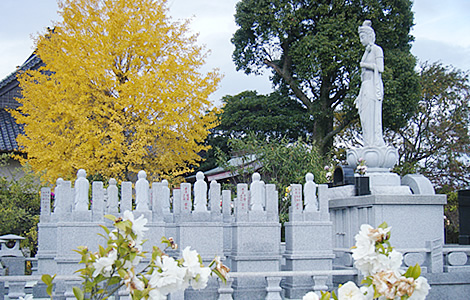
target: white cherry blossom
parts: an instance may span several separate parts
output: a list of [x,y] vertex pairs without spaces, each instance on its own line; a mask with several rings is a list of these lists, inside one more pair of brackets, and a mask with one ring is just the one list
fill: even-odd
[[315,293],[314,292],[311,292],[307,293],[307,294],[303,296],[302,300],[319,300],[319,296]]
[[93,264],[93,266],[95,269],[92,276],[96,278],[99,274],[103,274],[105,276],[110,276],[112,271],[112,266],[115,262],[117,258],[117,253],[114,249],[109,252],[107,256],[101,257],[96,260]]
[[347,282],[338,289],[338,300],[365,300],[365,296],[364,295],[354,282],[350,281]]
[[430,287],[428,283],[426,278],[422,277],[418,277],[415,281],[415,289],[412,295],[408,300],[424,300],[428,294],[430,289]]

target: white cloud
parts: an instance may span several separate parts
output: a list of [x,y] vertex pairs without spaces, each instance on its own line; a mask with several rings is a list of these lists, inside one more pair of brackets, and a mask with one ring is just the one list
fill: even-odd
[[[262,76],[248,76],[241,72],[236,72],[232,57],[233,47],[230,40],[237,27],[234,22],[235,6],[238,0],[168,0],[170,14],[175,20],[193,18],[191,27],[194,32],[200,32],[199,41],[207,46],[211,51],[206,68],[208,70],[218,67],[225,76],[221,83],[219,91],[212,95],[210,99],[217,100],[227,94],[236,94],[244,90],[256,90],[261,93],[269,93],[271,89],[271,84],[268,78],[269,74]],[[466,70],[470,70],[470,19],[468,14],[470,10],[470,0],[414,0],[413,10],[415,14],[415,26],[412,32],[416,39],[413,45],[412,51],[421,61],[439,61]],[[43,30],[58,20],[56,0],[0,0],[0,9],[3,13],[0,19],[0,79],[14,71],[16,66],[21,64],[28,58],[32,51],[33,43],[30,36]]]

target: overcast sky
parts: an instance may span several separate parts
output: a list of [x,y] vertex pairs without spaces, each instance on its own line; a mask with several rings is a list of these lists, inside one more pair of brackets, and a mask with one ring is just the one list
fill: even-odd
[[[168,0],[170,8],[170,15],[175,19],[184,19],[193,17],[191,29],[200,33],[199,41],[207,46],[211,50],[211,54],[207,61],[208,69],[219,68],[225,76],[221,83],[218,91],[211,96],[211,100],[217,100],[226,95],[233,95],[245,90],[256,90],[261,93],[270,93],[271,85],[267,76],[248,76],[241,72],[236,72],[231,56],[233,49],[230,39],[236,30],[236,26],[234,22],[235,5],[239,0]],[[411,34],[416,38],[411,52],[422,61],[439,61],[445,64],[450,64],[463,70],[470,70],[470,0],[415,0],[413,7],[415,14],[415,25]],[[54,21],[58,21],[56,0],[0,0],[0,80],[15,70],[16,66],[20,65],[26,60],[33,50],[33,41],[30,36],[44,32],[45,28],[52,25]]]

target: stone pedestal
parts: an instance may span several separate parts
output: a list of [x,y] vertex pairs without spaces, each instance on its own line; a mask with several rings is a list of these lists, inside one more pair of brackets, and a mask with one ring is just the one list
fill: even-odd
[[[292,206],[290,207],[289,220],[285,225],[286,248],[283,256],[286,262],[285,271],[292,271],[332,270],[333,258],[334,258],[333,249],[332,229],[333,227],[328,211],[328,199],[326,196],[327,185],[318,185],[318,197],[319,203],[317,211],[307,211],[307,209],[302,210],[302,201],[301,197],[295,197],[300,194],[301,186],[292,185]],[[287,277],[283,286],[286,291],[286,297],[293,299],[299,299],[312,289],[313,283],[311,275],[303,277]],[[331,279],[327,277],[326,281],[331,284]]]
[[354,236],[359,232],[361,224],[369,224],[373,227],[376,227],[385,221],[392,229],[391,244],[395,247],[399,249],[421,248],[426,246],[424,242],[438,240],[444,241],[444,233],[443,218],[444,214],[443,207],[446,203],[446,195],[370,195],[368,196],[363,196],[340,199],[333,199],[329,201],[329,208],[334,226],[334,248],[341,248],[348,249],[355,244]]
[[[210,222],[210,214],[208,214],[209,221],[203,222],[182,222],[176,226],[177,231],[176,240],[179,252],[178,257],[182,257],[182,252],[187,246],[191,246],[191,250],[196,250],[201,256],[204,265],[207,266],[217,255],[224,261],[223,236],[223,224],[220,222]],[[217,294],[218,284],[215,278],[211,278],[206,288],[202,290],[196,291],[189,289],[185,291],[184,299],[217,299]]]
[[74,251],[80,246],[86,245],[91,251],[98,251],[100,245],[106,245],[105,239],[99,235],[104,233],[103,229],[94,222],[61,222],[57,224],[57,233],[56,237],[57,253],[55,260],[57,267],[57,274],[65,275],[72,274],[81,267],[78,263],[80,259],[80,255]]
[[55,260],[57,253],[57,223],[41,222],[38,225],[38,251],[36,255],[38,259],[38,268],[39,274],[57,274],[57,263]]
[[378,147],[373,146],[369,147],[365,147],[349,149],[347,152],[347,157],[348,165],[355,169],[360,159],[364,159],[368,168],[368,172],[380,172],[389,171],[395,165],[398,160],[398,151],[396,148],[388,146]]
[[[324,270],[332,270],[332,263],[334,256],[332,249],[333,244],[332,237],[332,222],[328,221],[308,221],[304,222],[288,222],[285,224],[286,228],[286,250],[284,256],[286,263],[286,271],[301,271]],[[309,291],[311,291],[313,285],[312,276],[298,277],[287,277],[284,284],[286,291],[286,297],[293,299],[300,299]]]
[[0,260],[6,270],[7,275],[10,276],[24,276],[25,274],[25,257],[21,256],[22,257],[9,257],[5,256],[7,257],[0,257]]
[[146,225],[148,229],[145,233],[145,237],[143,238],[147,240],[143,245],[143,250],[147,252],[146,257],[150,259],[152,251],[153,250],[153,246],[156,246],[163,250],[165,246],[161,242],[162,237],[164,237],[168,238],[170,236],[166,236],[166,234],[165,223],[161,222],[151,222]]
[[[275,272],[280,270],[280,262],[281,258],[280,251],[280,224],[277,222],[234,222],[232,229],[232,252],[229,257],[231,262],[232,272]],[[266,296],[266,282],[265,278],[259,277],[251,278],[237,278],[234,282],[233,286],[235,299],[264,299]]]

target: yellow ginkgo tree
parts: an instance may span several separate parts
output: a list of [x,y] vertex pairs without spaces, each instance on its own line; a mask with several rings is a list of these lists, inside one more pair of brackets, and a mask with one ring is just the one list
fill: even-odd
[[63,19],[44,35],[38,37],[36,53],[46,65],[39,69],[25,72],[19,76],[22,98],[17,100],[22,104],[18,112],[13,112],[18,122],[24,124],[24,133],[16,139],[27,155],[25,159],[36,170],[45,171],[45,179],[53,181],[59,177],[72,178],[79,168],[85,168],[89,175],[97,174],[122,180],[144,168],[151,177],[174,176],[189,170],[189,166],[196,165],[200,158],[197,153],[206,148],[202,143],[216,123],[215,114],[209,111],[211,104],[207,97],[216,90],[221,77],[217,71],[202,72],[201,68],[205,63],[207,51],[197,43],[197,36],[190,31],[188,21],[183,22],[173,21],[169,16],[165,0],[62,0],[59,4],[59,13]]

